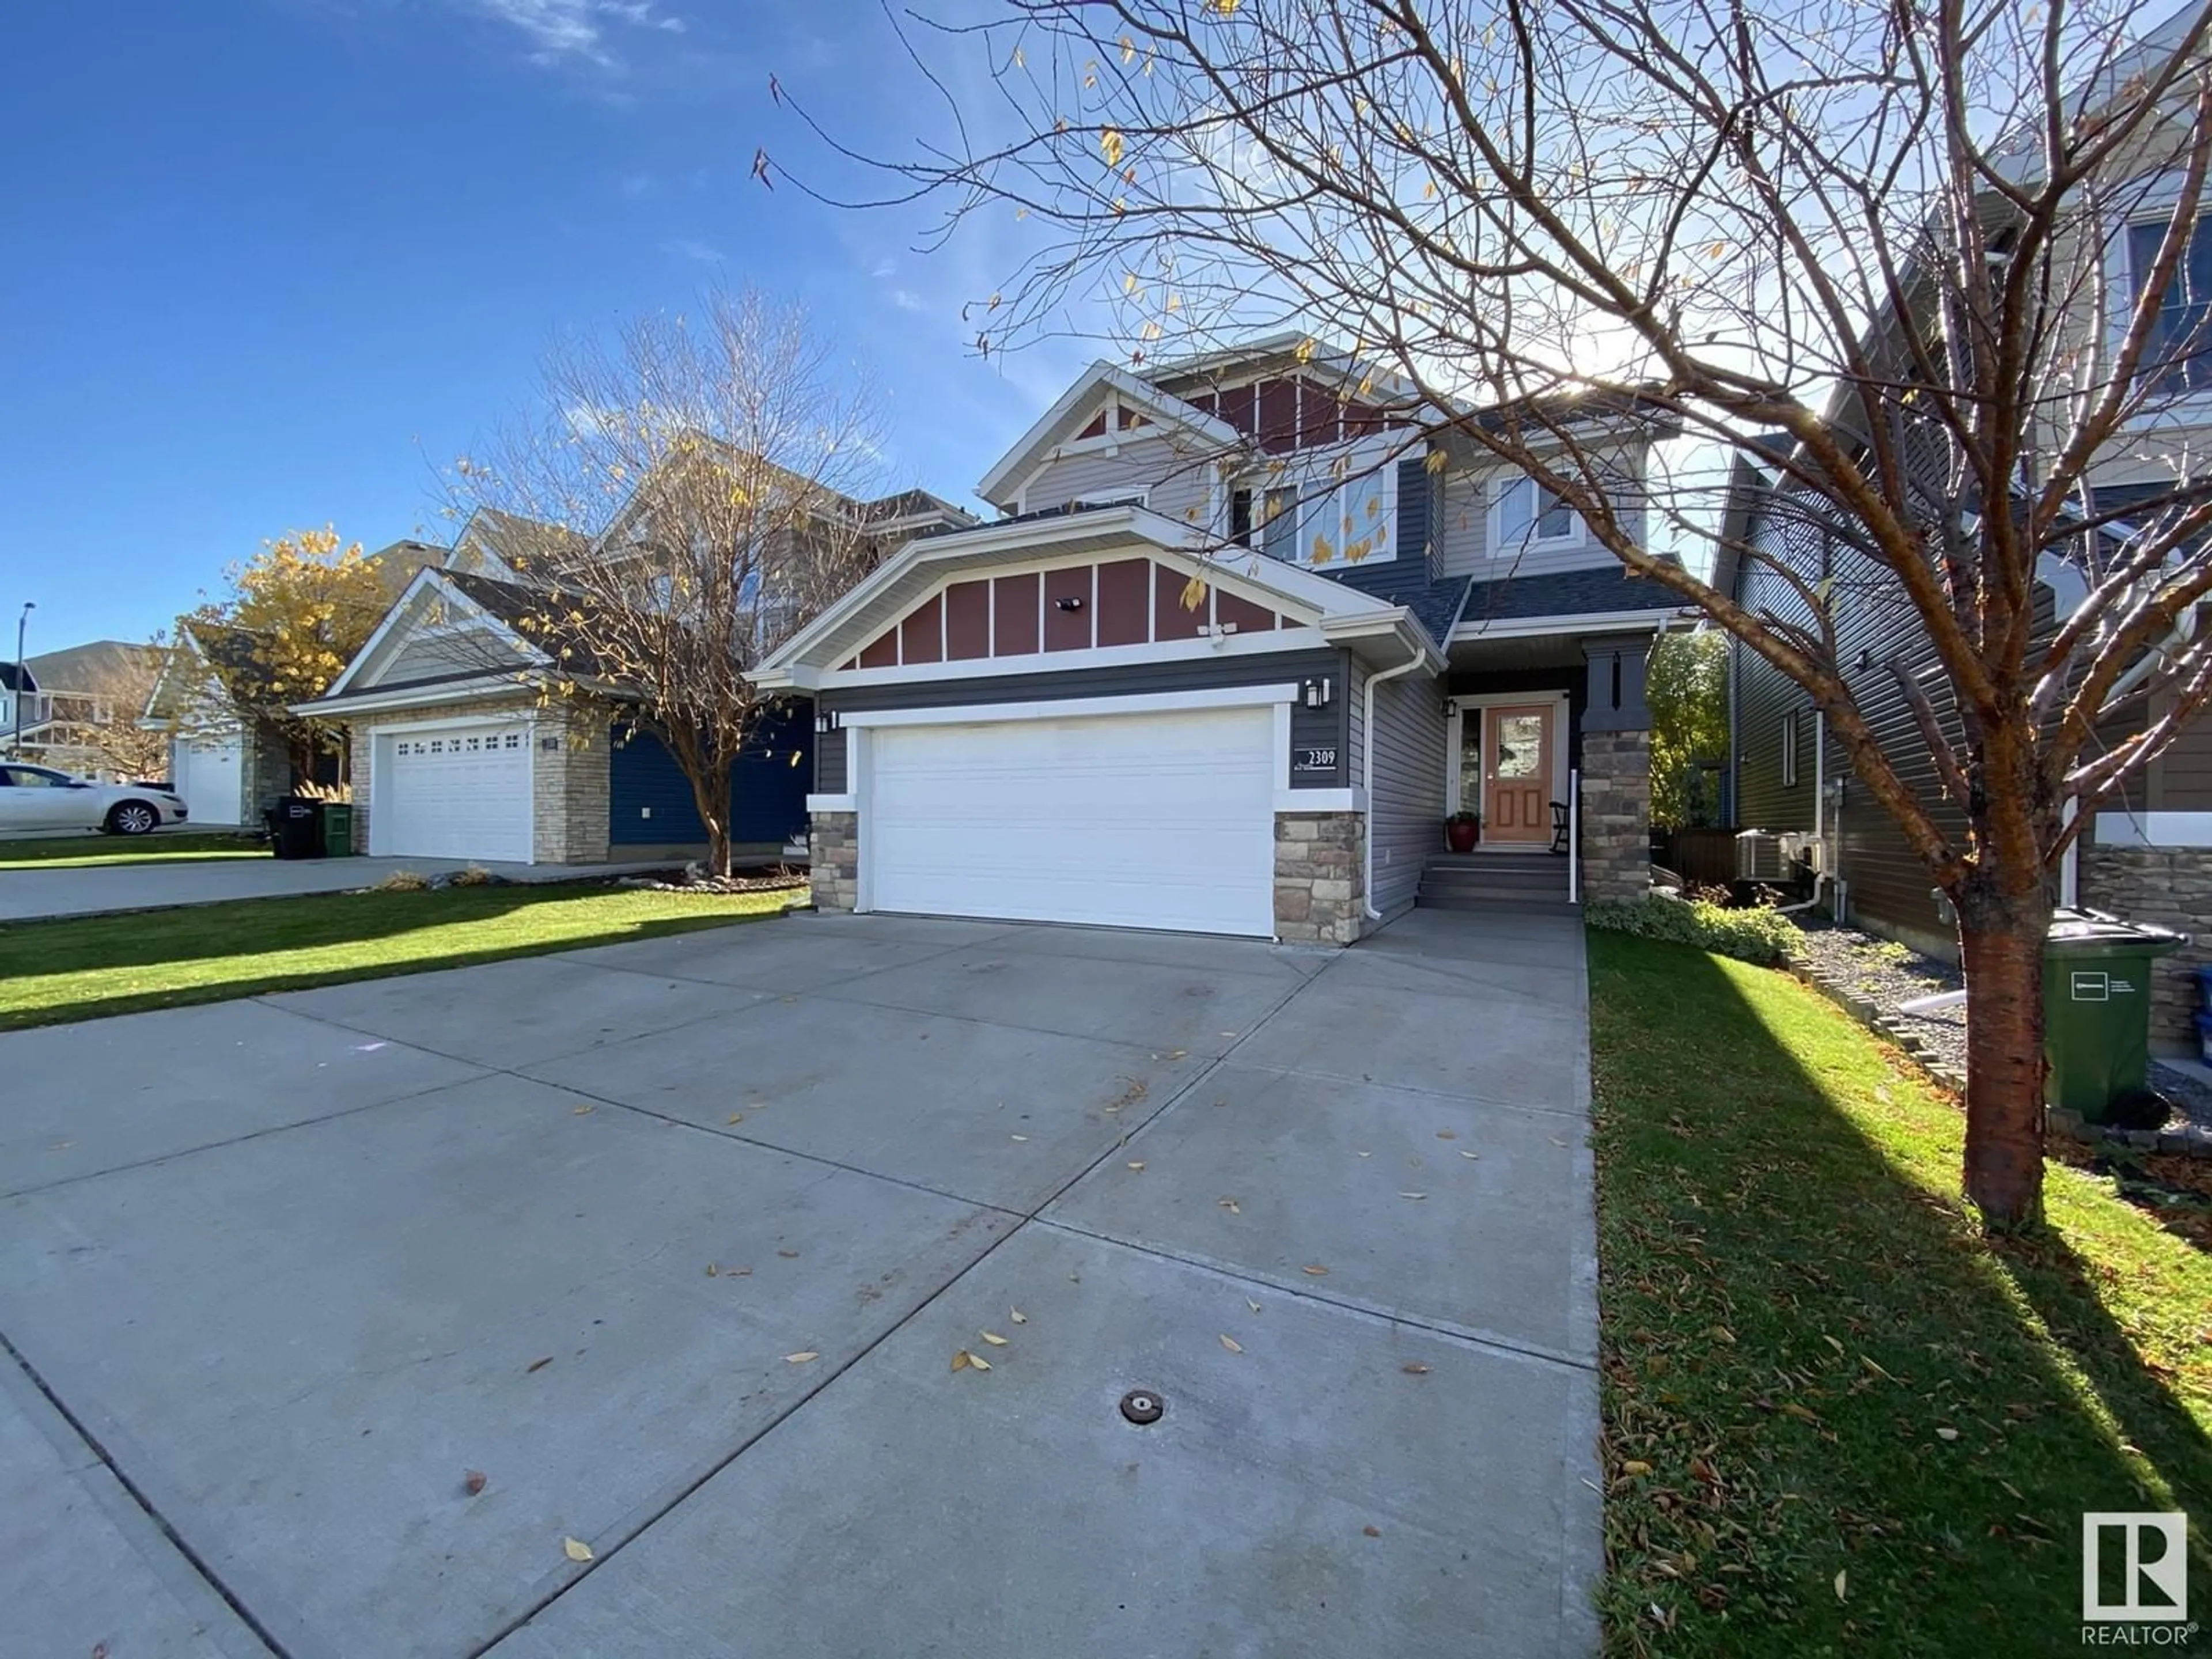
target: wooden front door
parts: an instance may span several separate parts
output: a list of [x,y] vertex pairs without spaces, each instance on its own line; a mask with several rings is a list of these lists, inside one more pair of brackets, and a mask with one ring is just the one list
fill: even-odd
[[1551,807],[1555,704],[1492,707],[1485,710],[1483,839],[1490,842],[1549,844],[1553,836]]

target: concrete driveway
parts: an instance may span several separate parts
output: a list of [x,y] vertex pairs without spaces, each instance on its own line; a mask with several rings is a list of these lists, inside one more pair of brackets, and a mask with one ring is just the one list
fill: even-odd
[[[0,1653],[141,1656],[996,1656],[1561,1655],[1595,1649],[1589,1595],[1600,1565],[1594,1255],[1582,947],[1571,921],[1417,912],[1359,949],[1334,954],[1204,939],[895,919],[805,916],[552,957],[0,1037]],[[1138,1426],[1117,1408],[1132,1389],[1156,1393],[1165,1413]]]
[[[394,872],[407,869],[428,875],[470,868],[471,860],[366,857],[282,861],[268,857],[122,864],[52,870],[27,869],[0,872],[0,922],[171,908],[237,900],[347,890],[374,886]],[[670,867],[666,859],[654,863],[573,866],[491,863],[480,866],[507,880],[531,883],[592,879]]]

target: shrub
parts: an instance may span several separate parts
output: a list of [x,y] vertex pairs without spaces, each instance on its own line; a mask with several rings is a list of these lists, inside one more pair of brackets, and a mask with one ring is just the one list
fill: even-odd
[[495,884],[499,879],[494,873],[480,866],[471,864],[461,872],[453,873],[450,878],[448,884],[457,887],[471,887]]
[[1583,918],[1589,926],[1686,945],[1762,965],[1775,965],[1785,960],[1799,947],[1802,936],[1796,923],[1770,907],[1729,908],[1703,900],[1685,900],[1654,894],[1633,900],[1604,902],[1586,906]]
[[428,878],[422,873],[409,870],[398,870],[389,873],[377,884],[380,890],[398,892],[404,891],[408,892],[428,890],[432,884]]

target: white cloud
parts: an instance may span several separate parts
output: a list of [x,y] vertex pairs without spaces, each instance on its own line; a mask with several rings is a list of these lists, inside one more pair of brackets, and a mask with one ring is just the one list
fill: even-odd
[[912,313],[922,313],[927,307],[924,301],[911,291],[902,288],[891,289],[890,296],[895,305],[902,310]]
[[682,18],[659,13],[652,0],[465,0],[471,9],[520,31],[530,46],[529,60],[543,66],[580,64],[616,71],[625,66],[610,40],[611,30],[623,27],[682,34],[687,27]]
[[886,258],[880,260],[872,270],[872,276],[878,280],[886,279],[896,274],[898,267],[896,259]]

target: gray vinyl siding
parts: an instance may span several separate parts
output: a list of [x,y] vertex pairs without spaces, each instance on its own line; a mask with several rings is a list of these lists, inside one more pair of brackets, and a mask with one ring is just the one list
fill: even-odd
[[[1810,830],[1814,823],[1814,710],[1804,690],[1739,641],[1730,642],[1735,704],[1736,827],[1778,831]],[[1816,583],[1825,573],[1826,538],[1806,526],[1771,513],[1763,513],[1749,536],[1765,556],[1785,562],[1808,583]],[[1778,572],[1747,561],[1738,586],[1738,601],[1755,614],[1770,614],[1786,623],[1808,625],[1811,613],[1795,588]],[[1797,716],[1796,784],[1785,783],[1782,756],[1786,715]]]
[[401,641],[372,676],[356,687],[364,690],[380,685],[402,685],[418,681],[432,680],[466,672],[483,672],[510,665],[519,666],[524,659],[495,635],[478,629],[465,633],[420,637]]
[[[2142,810],[2189,811],[2212,811],[2212,721],[2200,717],[2184,726],[2163,755],[2150,763],[2148,778],[2132,775],[2125,786],[2106,803],[2108,807],[2118,809],[2130,795]],[[2133,714],[2103,734],[2108,744],[2141,727],[2142,720],[2139,702]]]
[[1447,730],[1439,685],[1433,677],[1416,672],[1376,686],[1371,776],[1368,781],[1370,857],[1373,884],[1369,902],[1386,917],[1413,902],[1425,862],[1438,846],[1446,763]]
[[[839,714],[866,709],[959,708],[991,704],[1129,696],[1296,682],[1312,678],[1328,678],[1337,690],[1328,708],[1310,710],[1301,701],[1291,705],[1291,741],[1293,751],[1304,747],[1334,747],[1338,759],[1333,772],[1299,772],[1280,781],[1291,788],[1332,788],[1349,787],[1352,659],[1347,653],[1324,648],[1272,655],[1146,663],[1088,670],[949,680],[927,680],[826,690],[817,695],[817,708]],[[817,791],[841,794],[849,788],[847,732],[826,735],[817,747]]]
[[1108,497],[1137,490],[1147,491],[1149,509],[1180,523],[1205,524],[1209,508],[1209,481],[1214,473],[1208,454],[1155,437],[1121,442],[1115,454],[1093,450],[1049,462],[1027,486],[1024,500],[1027,510],[1033,512],[1065,506],[1082,498]]
[[[1480,470],[1455,468],[1447,477],[1437,532],[1442,575],[1475,575],[1488,580],[1506,575],[1616,563],[1613,555],[1592,538],[1582,546],[1554,551],[1525,551],[1516,557],[1495,557],[1488,542],[1489,514],[1493,494],[1501,479],[1518,475],[1510,470],[1493,466]],[[1616,459],[1619,472],[1613,489],[1613,509],[1629,534],[1640,546],[1646,540],[1648,514],[1638,479],[1643,457],[1639,449],[1622,449]]]

